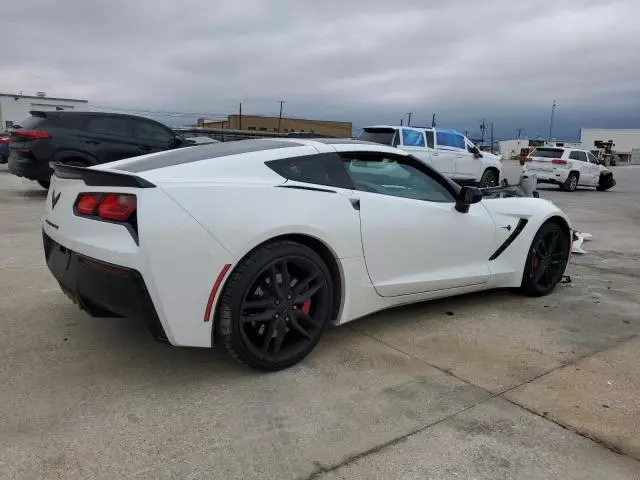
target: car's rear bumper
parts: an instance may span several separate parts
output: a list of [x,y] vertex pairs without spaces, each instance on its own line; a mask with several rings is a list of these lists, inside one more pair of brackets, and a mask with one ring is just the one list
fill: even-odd
[[143,319],[148,325],[154,338],[167,343],[167,338],[141,274],[136,270],[107,263],[72,251],[56,242],[43,231],[44,252],[48,267],[59,283],[64,293],[68,296],[84,310],[94,317],[127,317]]
[[564,184],[569,174],[569,169],[555,169],[551,171],[545,171],[533,169],[524,169],[523,172],[528,175],[535,175],[538,183]]
[[32,180],[49,181],[52,173],[49,163],[28,158],[23,158],[12,152],[9,157],[8,164],[8,171],[14,175]]

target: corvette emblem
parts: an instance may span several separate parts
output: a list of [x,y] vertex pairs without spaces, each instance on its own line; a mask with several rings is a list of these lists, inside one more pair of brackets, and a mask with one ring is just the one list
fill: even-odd
[[58,192],[57,196],[55,191],[54,190],[52,193],[52,210],[54,209],[59,200],[61,194],[62,193]]

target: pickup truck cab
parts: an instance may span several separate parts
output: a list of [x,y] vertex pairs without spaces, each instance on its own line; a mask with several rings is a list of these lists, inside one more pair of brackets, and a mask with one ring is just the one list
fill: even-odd
[[473,143],[460,133],[454,130],[433,128],[411,127],[381,125],[365,127],[358,139],[396,147],[410,153],[452,179],[458,183],[465,184],[475,184],[481,187],[489,187],[499,185],[502,169],[501,159],[497,156],[487,152],[481,152]]

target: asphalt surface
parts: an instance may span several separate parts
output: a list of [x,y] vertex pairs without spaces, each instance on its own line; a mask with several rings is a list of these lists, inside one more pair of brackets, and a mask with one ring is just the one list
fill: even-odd
[[[294,369],[261,375],[237,365],[220,353],[196,349],[174,348],[154,342],[143,325],[129,319],[95,319],[78,310],[61,292],[44,264],[39,223],[46,193],[35,184],[14,177],[0,165],[0,478],[51,479],[125,478],[146,479],[310,479],[360,478],[365,479],[640,479],[640,167],[622,167],[615,170],[619,185],[605,193],[584,189],[570,194],[542,186],[541,197],[552,199],[568,213],[577,229],[594,235],[584,246],[590,253],[574,257],[567,271],[572,280],[545,298],[531,299],[506,291],[489,292],[393,309],[330,330],[312,355]],[[506,166],[510,179],[517,177],[517,164]]]

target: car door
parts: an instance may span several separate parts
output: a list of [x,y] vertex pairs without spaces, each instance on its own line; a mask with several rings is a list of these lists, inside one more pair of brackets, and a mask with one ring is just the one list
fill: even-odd
[[172,148],[176,142],[176,137],[175,133],[166,127],[156,122],[147,119],[139,118],[131,118],[132,130],[133,136],[139,144],[140,154],[162,151]]
[[589,170],[592,180],[592,185],[596,185],[599,183],[600,173],[601,169],[596,157],[590,152],[586,152],[589,165]]
[[132,138],[127,117],[113,116],[96,116],[90,118],[87,122],[85,128],[80,131],[79,135],[84,149],[101,163],[105,163],[128,158],[140,155],[140,151],[138,145]]
[[575,154],[577,162],[574,162],[576,167],[580,171],[579,184],[584,185],[591,186],[593,183],[593,176],[591,172],[587,157],[586,152],[577,150],[572,152],[572,154]]
[[450,177],[455,178],[456,176],[456,161],[458,160],[458,156],[461,152],[460,148],[455,146],[455,140],[449,131],[439,130],[435,130],[435,141],[434,150],[432,154],[432,165],[440,172]]
[[362,243],[367,271],[376,290],[381,296],[398,296],[487,283],[490,273],[488,260],[494,247],[495,223],[482,203],[472,205],[467,214],[455,210],[455,190],[441,175],[409,157],[384,153],[360,152],[342,153],[346,169],[354,183],[359,201]]
[[455,166],[456,178],[467,180],[473,180],[480,179],[483,172],[482,171],[483,164],[480,156],[477,156],[473,153],[476,146],[467,139],[461,136],[464,147],[464,149],[460,149],[456,159]]

